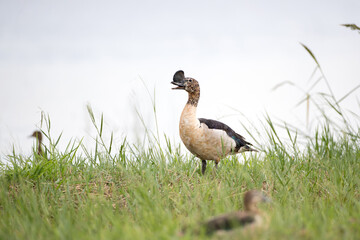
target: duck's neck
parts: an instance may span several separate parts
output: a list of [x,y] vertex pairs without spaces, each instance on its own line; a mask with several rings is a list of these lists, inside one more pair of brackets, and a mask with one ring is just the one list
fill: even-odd
[[252,212],[256,214],[259,213],[259,209],[257,208],[257,204],[253,203],[249,203],[251,204],[245,204],[245,210],[249,212]]
[[193,92],[189,92],[188,95],[188,99],[187,104],[194,106],[196,108],[199,101],[200,95],[200,89],[198,89]]
[[42,153],[42,147],[41,146],[42,142],[41,138],[36,138],[38,139],[37,144],[38,142],[38,150],[37,151],[38,155],[41,155]]
[[194,118],[196,119],[196,114],[197,108],[196,106],[191,104],[188,102],[185,106],[183,110],[181,118],[191,119]]
[[182,136],[186,136],[190,134],[191,131],[192,133],[194,128],[195,129],[199,127],[199,121],[196,116],[197,106],[199,99],[200,95],[200,91],[198,89],[197,91],[188,93],[188,100],[182,112],[180,120],[180,135]]

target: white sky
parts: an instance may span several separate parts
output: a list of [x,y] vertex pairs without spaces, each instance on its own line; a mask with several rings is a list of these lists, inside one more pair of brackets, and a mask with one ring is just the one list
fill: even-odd
[[[308,80],[316,64],[298,42],[306,44],[317,57],[338,99],[360,83],[360,34],[339,25],[346,23],[360,24],[360,1],[205,1],[16,1],[0,0],[0,154],[8,154],[13,145],[18,152],[30,154],[33,140],[27,137],[40,125],[41,110],[50,115],[53,137],[63,132],[63,144],[67,144],[70,139],[85,137],[85,143],[94,144],[90,137],[95,135],[85,105],[90,103],[97,115],[104,113],[106,132],[114,131],[115,137],[115,146],[119,146],[124,136],[132,138],[143,131],[135,114],[134,106],[138,107],[150,129],[155,130],[150,99],[142,82],[153,92],[155,87],[158,119],[161,133],[165,133],[177,142],[181,141],[178,135],[178,120],[188,95],[184,92],[171,90],[172,75],[179,69],[185,70],[185,75],[197,79],[201,86],[201,96],[198,113],[199,117],[220,119],[249,139],[240,122],[243,117],[231,108],[236,109],[251,121],[263,120],[265,112],[303,128],[305,120],[305,107],[295,108],[296,103],[302,98],[301,92],[295,88],[284,87],[276,91],[270,91],[277,84],[283,81],[291,81],[306,89],[317,79]],[[344,107],[360,114],[359,106],[356,101],[359,90],[353,96],[342,103]],[[326,90],[325,84],[320,84],[313,92]]]

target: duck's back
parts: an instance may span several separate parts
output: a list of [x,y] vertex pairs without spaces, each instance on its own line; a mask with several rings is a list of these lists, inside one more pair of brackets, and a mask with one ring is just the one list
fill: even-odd
[[233,229],[237,227],[244,227],[250,225],[256,224],[259,220],[258,216],[249,212],[245,212],[240,211],[221,215],[213,218],[206,222],[204,225],[207,234],[209,234],[216,231],[223,230],[229,230]]
[[218,161],[223,157],[234,152],[236,144],[235,140],[228,136],[228,134],[223,129],[210,128],[206,123],[202,121],[204,119],[196,119],[196,107],[191,105],[187,104],[184,109],[181,116],[179,130],[180,128],[180,136],[184,144],[188,149],[192,153],[201,159],[206,160],[213,160]]

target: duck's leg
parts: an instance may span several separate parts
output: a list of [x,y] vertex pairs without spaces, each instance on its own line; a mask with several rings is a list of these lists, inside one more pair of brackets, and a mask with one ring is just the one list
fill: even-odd
[[206,164],[207,166],[206,160],[202,160],[202,174],[204,175],[206,168]]

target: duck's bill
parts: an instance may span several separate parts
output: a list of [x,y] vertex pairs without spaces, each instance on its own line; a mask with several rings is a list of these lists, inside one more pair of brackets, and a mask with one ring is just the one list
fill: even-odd
[[183,83],[181,82],[176,82],[172,81],[171,84],[176,85],[176,87],[172,88],[173,90],[180,89],[185,89],[185,87]]

